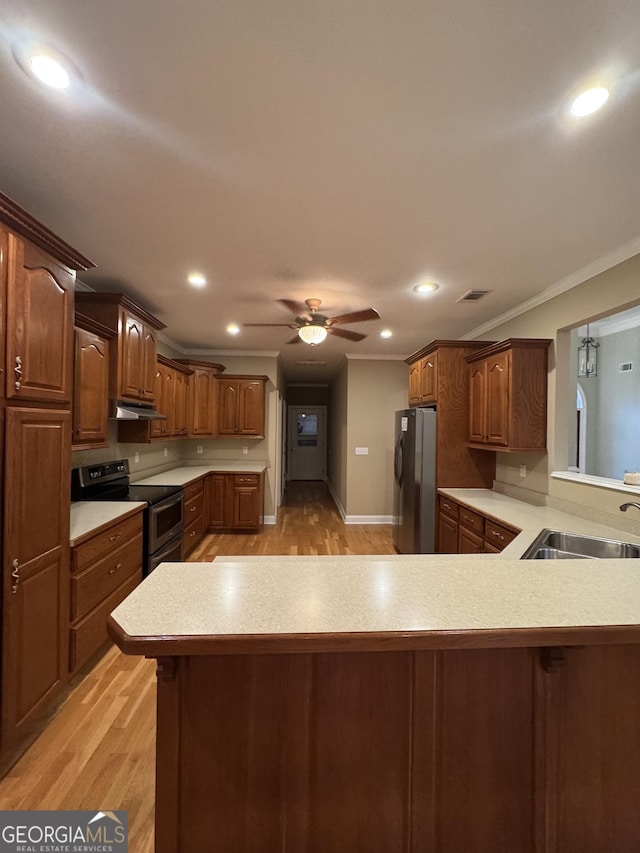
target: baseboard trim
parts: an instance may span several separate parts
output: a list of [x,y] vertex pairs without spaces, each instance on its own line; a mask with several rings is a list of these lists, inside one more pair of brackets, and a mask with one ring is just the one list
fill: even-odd
[[348,525],[353,524],[365,525],[370,524],[393,524],[393,517],[386,515],[349,515],[344,518],[344,523]]
[[327,478],[326,482],[332,497],[335,503],[343,522],[346,523],[346,514],[344,508],[341,503],[331,481]]
[[276,523],[276,516],[274,515],[270,515],[268,516],[264,516],[263,519],[263,524],[266,525],[275,525]]

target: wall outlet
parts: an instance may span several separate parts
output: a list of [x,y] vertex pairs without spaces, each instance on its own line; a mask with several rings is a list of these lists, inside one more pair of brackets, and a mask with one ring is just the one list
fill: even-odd
[[168,457],[168,448],[164,448],[163,453],[163,455],[165,458]]
[[527,473],[526,465],[523,464],[519,466],[519,474],[520,478],[525,478]]
[[369,447],[356,447],[355,450],[355,454],[358,455],[368,455],[369,451]]
[[139,463],[140,461],[140,454],[137,452],[135,452],[134,455],[134,463]]
[[196,453],[199,454],[203,454],[203,446],[201,445],[197,445],[196,449]]
[[248,446],[244,446],[243,445],[242,450],[243,455],[248,455]]

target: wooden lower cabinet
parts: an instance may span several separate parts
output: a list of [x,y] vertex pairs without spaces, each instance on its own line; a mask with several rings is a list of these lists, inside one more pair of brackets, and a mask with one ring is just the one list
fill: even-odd
[[206,496],[208,530],[212,532],[227,530],[255,530],[260,527],[263,513],[263,500],[262,475],[257,473],[215,473],[207,475]]
[[142,512],[135,515],[115,522],[72,549],[70,588],[69,633],[69,670],[72,675],[80,668],[108,642],[106,622],[108,614],[142,581],[142,551],[143,545]]
[[205,655],[159,659],[156,836],[156,853],[241,850],[245,853],[351,851],[371,853],[596,853],[640,850],[639,767],[640,645],[553,649],[519,648],[392,652]]
[[201,477],[197,480],[188,484],[185,488],[184,523],[185,527],[184,534],[184,551],[185,557],[200,543],[205,531],[205,477]]
[[438,553],[457,553],[466,554],[489,553],[500,553],[515,537],[521,531],[494,521],[478,512],[454,501],[439,493],[437,515],[437,541],[436,545]]

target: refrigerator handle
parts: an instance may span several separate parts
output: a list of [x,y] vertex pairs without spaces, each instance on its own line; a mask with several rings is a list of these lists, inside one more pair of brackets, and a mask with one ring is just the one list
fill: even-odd
[[396,442],[394,457],[394,475],[396,483],[400,488],[402,484],[402,441],[403,435],[401,431]]

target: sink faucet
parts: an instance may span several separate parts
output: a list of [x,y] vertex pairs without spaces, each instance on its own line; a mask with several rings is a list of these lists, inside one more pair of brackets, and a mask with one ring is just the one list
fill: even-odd
[[635,508],[640,510],[640,503],[634,502],[627,502],[625,503],[624,503],[619,507],[621,511],[625,512],[631,507],[635,507]]

